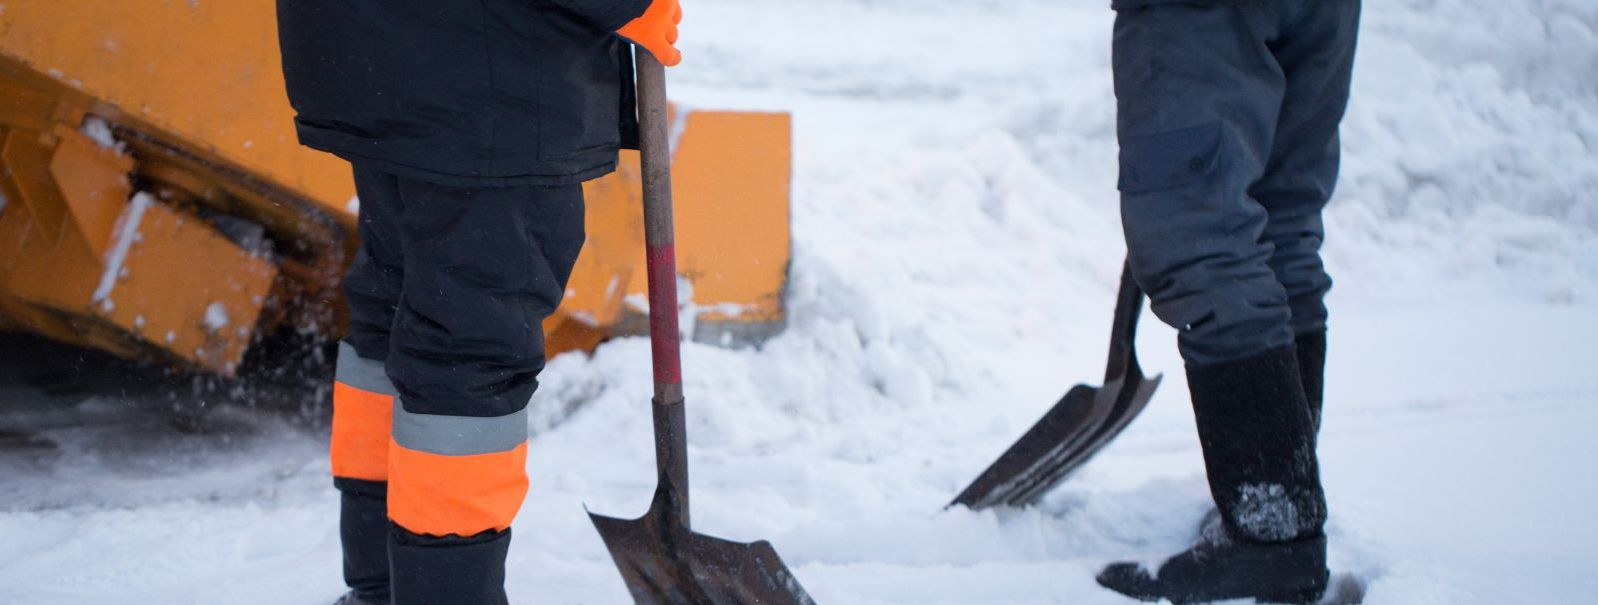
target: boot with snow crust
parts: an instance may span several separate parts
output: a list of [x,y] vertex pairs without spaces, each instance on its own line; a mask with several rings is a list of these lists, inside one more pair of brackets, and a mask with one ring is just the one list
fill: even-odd
[[1111,564],[1097,578],[1101,585],[1132,597],[1147,600],[1167,599],[1180,603],[1249,598],[1270,602],[1314,602],[1327,585],[1326,542],[1322,532],[1326,510],[1315,454],[1315,424],[1300,372],[1298,347],[1283,347],[1241,360],[1188,368],[1189,383],[1210,486],[1222,520],[1203,534],[1196,546],[1167,560],[1154,574],[1136,563]]
[[[1301,380],[1317,436],[1321,423],[1324,393],[1324,374],[1327,345],[1326,331],[1324,329],[1297,334],[1295,345]],[[1196,536],[1200,538],[1219,530],[1221,524],[1219,510],[1212,508],[1201,520]]]

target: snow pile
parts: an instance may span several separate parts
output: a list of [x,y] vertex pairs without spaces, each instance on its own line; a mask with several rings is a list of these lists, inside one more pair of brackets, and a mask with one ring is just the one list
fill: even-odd
[[1598,4],[1563,0],[1500,3],[1455,1],[1411,3],[1406,7],[1368,7],[1352,105],[1344,130],[1346,157],[1342,190],[1329,215],[1329,260],[1347,276],[1384,289],[1457,295],[1461,290],[1514,291],[1551,302],[1593,301],[1598,287],[1598,111]]

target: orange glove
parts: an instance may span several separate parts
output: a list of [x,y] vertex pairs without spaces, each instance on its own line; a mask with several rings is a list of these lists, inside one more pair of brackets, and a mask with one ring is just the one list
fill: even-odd
[[616,31],[619,35],[646,49],[665,66],[675,66],[681,62],[681,54],[674,46],[678,38],[677,24],[682,20],[682,11],[679,0],[652,0],[650,5],[643,14]]

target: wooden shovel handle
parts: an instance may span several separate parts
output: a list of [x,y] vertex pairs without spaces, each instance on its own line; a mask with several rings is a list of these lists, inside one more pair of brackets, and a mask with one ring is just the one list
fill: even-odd
[[646,242],[650,328],[656,404],[661,405],[679,405],[683,402],[680,354],[680,335],[678,326],[672,190],[670,168],[671,159],[664,68],[649,52],[638,52],[636,63],[639,105],[641,161]]
[[685,420],[680,358],[680,335],[678,326],[673,211],[670,167],[671,155],[665,85],[664,67],[647,51],[635,52],[639,104],[641,161],[646,244],[651,347],[654,378],[653,413],[658,483],[652,510],[664,516],[664,526],[682,534],[690,531],[688,473]]

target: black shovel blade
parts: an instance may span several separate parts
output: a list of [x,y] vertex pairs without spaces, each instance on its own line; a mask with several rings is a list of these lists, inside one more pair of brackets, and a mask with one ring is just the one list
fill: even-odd
[[1109,412],[1109,406],[1103,404],[1100,389],[1077,384],[1033,426],[951,502],[949,506],[960,505],[976,510],[1003,504],[1013,495],[1025,490],[1041,478],[1062,459],[1090,438]]
[[961,493],[949,506],[960,505],[976,510],[999,506],[1025,506],[1033,503],[1079,468],[1118,436],[1146,406],[1160,382],[1160,376],[1145,380],[1139,373],[1133,385],[1118,381],[1099,387],[1077,384],[1030,429]]
[[815,603],[785,565],[769,542],[740,543],[695,533],[684,527],[673,527],[664,522],[658,510],[653,509],[640,519],[620,519],[590,513],[590,517],[612,556],[635,602],[643,605],[752,604],[789,605],[811,605]]
[[1146,407],[1160,382],[1160,376],[1146,381],[1140,374],[1133,386],[1118,382],[1098,388],[1086,385],[1076,385],[1030,429],[950,503],[978,511],[995,506],[1025,506],[1033,503],[1111,443]]
[[1134,342],[1137,320],[1142,308],[1143,295],[1132,278],[1129,268],[1124,268],[1113,321],[1105,385],[1100,387],[1077,384],[1032,427],[950,503],[978,510],[996,506],[1025,506],[1033,503],[1083,465],[1117,437],[1146,406],[1161,380],[1159,376],[1146,378],[1138,362]]
[[1110,399],[1114,402],[1105,416],[1095,427],[1091,437],[1055,451],[1046,464],[1041,465],[1013,482],[1017,489],[998,495],[997,500],[1004,505],[1018,507],[1033,504],[1045,494],[1067,478],[1111,443],[1145,408],[1161,380],[1159,376],[1146,380],[1140,374],[1132,384],[1112,384],[1095,390],[1098,399]]

